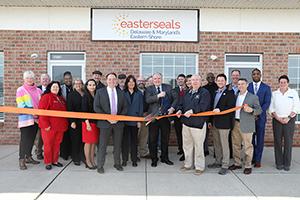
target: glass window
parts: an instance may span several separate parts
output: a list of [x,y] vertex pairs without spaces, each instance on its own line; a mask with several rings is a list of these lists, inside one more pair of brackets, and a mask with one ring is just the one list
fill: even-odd
[[249,81],[247,82],[252,82],[252,80],[251,73],[254,68],[257,68],[261,70],[262,72],[262,55],[260,54],[226,54],[225,57],[225,72],[223,72],[227,75],[228,79],[228,83],[232,82],[231,81],[230,76],[232,70],[236,69],[240,70],[241,74],[241,78],[245,78]]
[[[3,85],[4,81],[4,56],[3,52],[0,52],[0,105],[4,105],[4,89]],[[0,121],[3,121],[4,119],[4,113],[0,113]]]
[[175,86],[176,82],[175,80],[178,75],[182,73],[186,75],[189,74],[193,74],[198,73],[198,54],[171,53],[142,53],[141,55],[140,72],[143,77],[147,78],[153,74],[153,73],[158,72],[163,74],[163,82]]
[[[288,75],[290,80],[289,87],[294,89],[297,90],[297,91],[300,96],[300,55],[289,55],[288,58]],[[298,115],[297,118],[297,122],[300,122],[300,115]]]
[[63,73],[66,71],[70,71],[73,77],[80,78],[84,81],[85,81],[85,53],[83,52],[49,52],[48,55],[48,73],[51,77],[52,80],[60,81],[62,84],[63,80]]

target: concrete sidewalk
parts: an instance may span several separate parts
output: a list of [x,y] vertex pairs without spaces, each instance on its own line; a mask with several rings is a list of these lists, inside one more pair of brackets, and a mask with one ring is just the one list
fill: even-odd
[[[0,200],[15,199],[33,199],[44,200],[53,199],[57,200],[62,199],[82,199],[86,200],[91,199],[116,199],[120,200],[127,199],[133,200],[138,199],[145,200],[147,199],[152,200],[161,199],[165,200],[190,199],[278,199],[300,199],[300,148],[293,148],[293,160],[290,172],[276,170],[274,164],[273,148],[265,148],[262,166],[260,169],[254,169],[251,175],[244,175],[242,170],[231,172],[225,176],[218,175],[216,170],[207,169],[203,175],[199,176],[195,176],[193,172],[187,173],[180,172],[179,169],[182,165],[178,160],[175,147],[170,149],[170,160],[174,161],[175,165],[169,166],[159,163],[157,168],[152,168],[150,160],[142,159],[138,167],[132,168],[130,161],[123,172],[116,171],[113,167],[112,150],[110,147],[105,166],[105,174],[101,175],[94,170],[88,170],[83,165],[79,166],[75,166],[70,162],[63,162],[64,168],[53,168],[53,170],[47,171],[42,164],[36,166],[28,165],[28,170],[20,171],[18,167],[18,146],[14,146],[0,145]],[[206,165],[214,160],[208,155]]]

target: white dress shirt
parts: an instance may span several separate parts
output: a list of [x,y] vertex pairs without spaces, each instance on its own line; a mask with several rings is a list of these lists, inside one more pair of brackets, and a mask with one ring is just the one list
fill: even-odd
[[47,87],[42,85],[42,92],[45,92],[46,88]]
[[[253,90],[254,92],[256,95],[260,87],[261,81],[257,82],[258,83],[254,82],[253,83]],[[255,92],[255,85],[257,85],[257,89],[256,93]]]
[[114,87],[113,89],[109,87],[107,87],[107,91],[109,96],[110,106],[111,109],[112,107],[112,100],[111,95],[112,97],[112,90],[115,94],[115,102],[116,110],[118,108],[117,104],[118,100],[116,88]]
[[300,107],[299,96],[296,90],[288,88],[288,90],[283,94],[281,93],[279,89],[275,91],[272,92],[272,96],[271,103],[269,108],[269,112],[271,115],[274,111],[278,116],[279,117],[287,117],[292,113],[290,112],[300,113]]
[[[247,90],[242,96],[239,92],[239,94],[236,101],[236,106],[242,106],[246,96],[248,92]],[[235,119],[240,119],[240,113],[241,109],[240,109],[236,111],[235,114]]]

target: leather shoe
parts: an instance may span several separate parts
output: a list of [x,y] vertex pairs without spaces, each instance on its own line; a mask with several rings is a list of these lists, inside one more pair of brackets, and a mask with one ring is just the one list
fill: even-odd
[[161,160],[161,162],[167,164],[167,165],[171,165],[175,164],[171,161],[167,159],[168,160]]
[[151,167],[157,167],[157,161],[153,161],[151,164]]
[[256,168],[261,168],[261,163],[260,162],[256,162],[254,166]]
[[252,168],[245,168],[244,170],[244,174],[248,175],[252,173]]
[[53,166],[60,167],[64,167],[62,166],[64,165],[59,162],[55,163],[52,163]]
[[31,164],[39,164],[40,162],[35,160],[31,157],[26,157],[25,160],[26,163]]
[[44,158],[45,157],[41,154],[37,155],[37,157],[38,160],[43,160]]
[[123,167],[127,166],[127,161],[123,161],[122,164],[122,166],[125,166]]
[[137,167],[138,166],[136,162],[133,162],[132,165],[133,167]]
[[120,165],[114,165],[114,169],[115,168],[119,171],[123,171],[123,167]]
[[51,170],[52,169],[52,165],[47,165],[44,167],[48,170]]
[[104,168],[102,167],[101,167],[97,169],[97,172],[101,174],[105,173],[104,172]]
[[74,161],[73,163],[75,164],[73,165],[80,166],[80,162],[78,161]]
[[183,155],[182,155],[179,160],[180,161],[184,161],[185,160],[185,156]]
[[241,169],[243,167],[240,166],[232,165],[227,169],[232,170]]

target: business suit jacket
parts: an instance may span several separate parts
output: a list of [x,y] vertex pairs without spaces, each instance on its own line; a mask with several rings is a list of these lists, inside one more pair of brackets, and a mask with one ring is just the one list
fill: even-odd
[[[232,90],[225,89],[222,94],[215,108],[221,109],[219,110],[222,111],[235,107],[235,98],[234,91]],[[232,129],[234,124],[234,112],[223,115],[217,115],[213,116],[213,124],[216,128],[221,129]],[[215,93],[211,102],[212,102],[212,107],[214,107],[214,100],[216,95],[216,91]]]
[[[268,85],[262,82],[261,83],[259,89],[256,95],[258,96],[260,104],[262,109],[262,113],[259,115],[259,119],[263,120],[265,124],[266,118],[266,112],[270,105],[271,101],[272,94],[271,89]],[[248,91],[254,94],[254,82],[250,83],[248,87]]]
[[260,115],[262,111],[261,107],[259,103],[259,100],[257,96],[249,92],[248,91],[244,100],[243,105],[246,104],[253,109],[253,111],[252,113],[248,113],[241,109],[240,114],[240,126],[241,132],[246,133],[251,133],[255,132],[255,116],[256,116]]
[[[135,116],[142,117],[143,115],[143,109],[144,99],[143,95],[141,91],[138,90],[133,93],[133,97],[132,102],[130,96],[129,91],[125,91],[125,98],[127,102],[128,109],[127,110],[127,115],[130,116]],[[137,124],[137,122],[125,122],[126,125],[131,126],[136,126]]]
[[[64,83],[62,86],[61,84],[61,88],[62,96],[63,96],[66,101],[67,99],[68,94],[67,90],[68,90],[66,85]],[[74,90],[72,88],[71,86],[70,92]]]
[[[149,106],[148,110],[148,114],[157,115],[158,115],[159,111],[159,109],[161,106],[159,100],[159,99],[157,96],[157,90],[155,86],[154,85],[150,85],[152,86],[147,87],[145,91],[145,100],[146,102]],[[172,107],[176,109],[177,103],[177,97],[173,90],[172,89],[171,85],[166,84],[162,84],[161,89],[162,87],[162,91],[166,92],[166,96],[163,98],[162,99],[163,103],[162,110],[162,114],[165,114],[170,107]]]
[[[96,113],[109,114],[111,114],[110,101],[109,96],[107,91],[107,87],[103,87],[103,88],[98,89],[94,98],[94,109]],[[126,115],[127,113],[127,104],[125,99],[124,92],[122,91],[116,87],[117,95],[117,115]],[[111,125],[111,123],[106,120],[98,120],[97,123],[97,127],[102,128],[109,128]],[[124,122],[120,121],[118,121],[115,125],[121,128],[124,126]]]

